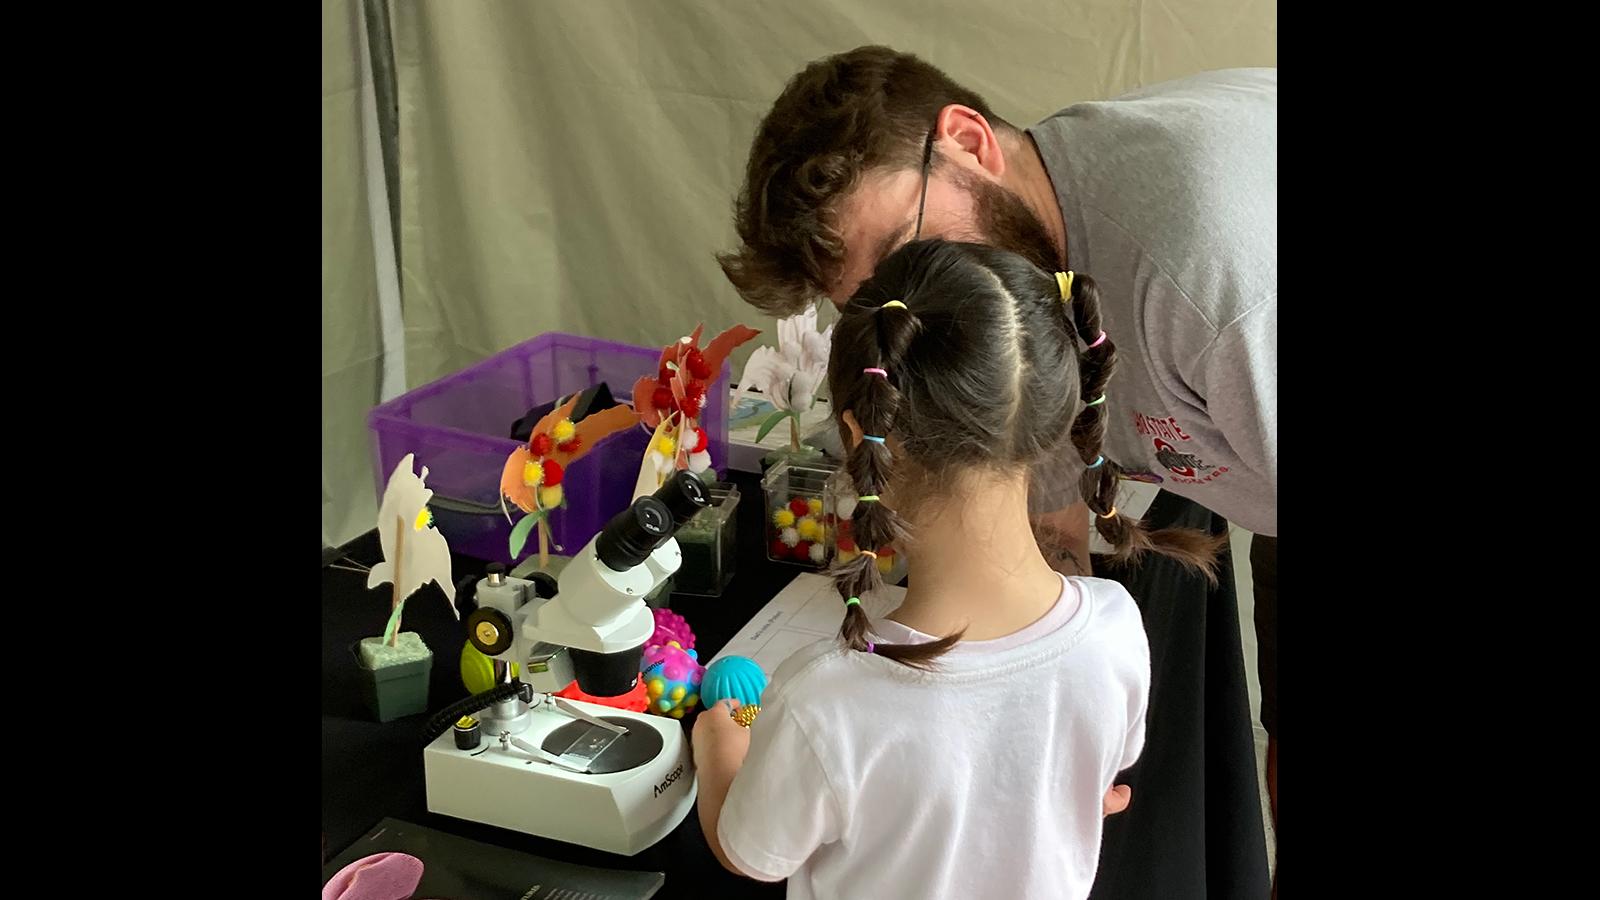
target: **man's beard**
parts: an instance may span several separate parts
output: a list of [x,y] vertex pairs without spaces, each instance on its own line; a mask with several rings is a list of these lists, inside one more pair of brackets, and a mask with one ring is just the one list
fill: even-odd
[[960,184],[972,195],[977,219],[975,224],[982,242],[1022,256],[1046,272],[1053,272],[1066,268],[1061,252],[1041,221],[1017,194],[993,182],[964,172],[959,179]]

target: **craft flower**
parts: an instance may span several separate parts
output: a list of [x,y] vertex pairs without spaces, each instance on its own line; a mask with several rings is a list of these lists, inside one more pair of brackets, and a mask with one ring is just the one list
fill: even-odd
[[810,410],[826,378],[833,326],[821,332],[817,331],[818,310],[813,306],[800,314],[778,322],[778,348],[762,347],[754,350],[739,381],[740,393],[735,402],[751,390],[759,390],[777,410],[800,414]]
[[433,525],[432,515],[427,505],[434,492],[424,484],[429,471],[424,465],[419,476],[414,470],[414,454],[407,454],[399,463],[386,484],[376,524],[384,559],[372,566],[368,580],[369,589],[391,581],[394,585],[394,600],[389,622],[385,629],[384,640],[392,646],[397,633],[403,604],[408,597],[430,581],[437,583],[446,596],[453,614],[460,618],[454,603],[455,594],[449,549],[446,539]]
[[719,334],[703,350],[698,346],[703,330],[703,323],[689,335],[663,348],[656,377],[643,376],[636,382],[633,398],[640,421],[653,430],[665,416],[681,412],[686,419],[696,420],[703,410],[709,388],[731,351],[761,333],[742,325],[736,325]]
[[618,405],[589,415],[575,424],[570,417],[579,396],[575,395],[536,424],[528,442],[511,453],[504,466],[500,488],[503,500],[509,500],[529,516],[514,528],[509,542],[512,559],[519,555],[529,533],[537,523],[541,526],[550,512],[564,505],[565,495],[562,485],[567,468],[605,437],[631,427],[636,420],[635,411],[626,405]]
[[742,325],[735,325],[714,338],[703,349],[698,345],[704,328],[702,323],[693,332],[663,349],[655,377],[643,376],[634,385],[633,399],[639,422],[658,434],[647,451],[645,469],[660,477],[668,475],[675,469],[686,469],[697,474],[710,468],[711,461],[704,432],[698,424],[707,404],[718,400],[709,395],[710,387],[731,351],[761,333]]

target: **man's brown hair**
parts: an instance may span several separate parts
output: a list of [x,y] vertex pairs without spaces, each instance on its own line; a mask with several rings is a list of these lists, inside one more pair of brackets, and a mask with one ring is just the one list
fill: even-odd
[[880,168],[915,168],[921,164],[924,146],[942,107],[957,103],[976,110],[994,127],[1012,127],[993,113],[984,99],[916,56],[880,46],[866,46],[811,63],[789,82],[757,130],[735,212],[735,228],[744,245],[717,258],[724,271],[744,299],[773,316],[784,317],[801,311],[836,282],[846,252],[833,207],[869,171]]

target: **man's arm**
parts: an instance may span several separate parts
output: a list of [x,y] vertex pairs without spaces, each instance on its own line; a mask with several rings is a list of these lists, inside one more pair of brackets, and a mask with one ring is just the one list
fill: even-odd
[[1063,509],[1035,516],[1033,521],[1036,539],[1047,561],[1053,569],[1067,576],[1091,576],[1089,552],[1089,510],[1084,502],[1079,501]]

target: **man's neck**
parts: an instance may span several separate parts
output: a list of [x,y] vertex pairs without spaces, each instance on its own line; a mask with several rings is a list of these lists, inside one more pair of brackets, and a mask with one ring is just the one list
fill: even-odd
[[1007,166],[1001,184],[1017,194],[1045,226],[1055,244],[1061,260],[1067,261],[1066,227],[1056,191],[1032,136],[1022,131],[1000,135]]

